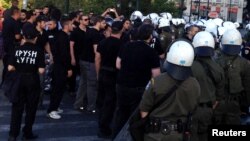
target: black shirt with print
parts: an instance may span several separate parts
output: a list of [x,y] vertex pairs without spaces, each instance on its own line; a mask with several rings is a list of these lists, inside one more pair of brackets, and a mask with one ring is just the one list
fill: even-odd
[[153,48],[152,48],[147,44],[143,41],[136,41],[127,44],[121,48],[120,52],[119,52],[118,56],[121,60],[121,68],[118,74],[118,78],[117,80],[118,84],[130,87],[145,87],[152,76],[152,74],[151,70],[154,68],[158,68],[160,67],[160,63],[159,58],[157,54]]
[[43,68],[45,67],[44,56],[44,52],[34,44],[26,42],[24,45],[15,48],[13,53],[10,59],[9,65],[11,65],[15,67],[17,72],[26,73],[38,73],[38,68]]
[[123,44],[122,40],[119,39],[111,36],[112,37],[108,37],[108,38],[101,41],[97,48],[97,53],[98,51],[101,55],[101,66],[110,67],[114,69],[116,69],[116,60],[120,49]]

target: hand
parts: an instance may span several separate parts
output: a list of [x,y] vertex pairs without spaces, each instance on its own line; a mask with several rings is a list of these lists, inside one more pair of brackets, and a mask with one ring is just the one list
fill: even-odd
[[50,63],[51,64],[53,64],[54,63],[52,54],[49,55]]
[[214,101],[216,102],[213,104],[213,109],[214,109],[218,106],[219,102],[218,101]]
[[67,75],[67,76],[69,79],[72,75],[73,74],[72,70],[68,70]]
[[72,66],[76,66],[76,61],[73,57],[73,59],[71,59],[71,64]]

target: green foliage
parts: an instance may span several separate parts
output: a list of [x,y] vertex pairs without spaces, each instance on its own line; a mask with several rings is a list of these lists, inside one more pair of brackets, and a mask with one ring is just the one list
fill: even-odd
[[11,0],[0,0],[0,4],[1,3],[3,8],[7,9],[8,8],[11,6],[10,1]]
[[150,14],[152,12],[159,13],[164,12],[168,12],[175,16],[178,16],[178,10],[175,5],[175,2],[166,0],[155,0],[155,2],[151,4],[151,6],[149,10]]
[[[86,13],[92,11],[95,13],[100,14],[110,7],[115,7],[118,0],[69,0],[69,12],[74,11],[81,9],[82,10]],[[139,5],[139,10],[143,12],[144,15],[151,13],[169,12],[176,16],[178,15],[178,10],[175,6],[175,2],[168,0],[154,0],[154,3],[151,3],[151,0],[139,0],[140,4]],[[40,8],[46,5],[53,5],[57,7],[63,11],[65,14],[66,10],[66,1],[64,0],[29,0],[29,2],[32,8],[40,7]],[[136,10],[136,1],[138,0],[131,0],[133,6],[129,9],[128,4],[129,0],[121,0],[122,4],[122,9],[121,14],[130,15],[132,11]]]

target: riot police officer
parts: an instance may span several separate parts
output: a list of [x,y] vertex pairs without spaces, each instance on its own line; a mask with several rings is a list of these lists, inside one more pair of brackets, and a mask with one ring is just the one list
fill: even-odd
[[[191,66],[193,62],[194,58],[194,51],[192,45],[186,41],[182,40],[178,40],[172,44],[168,53],[164,67],[166,68],[166,72],[152,79],[147,86],[140,104],[141,117],[144,118],[149,114],[150,122],[151,124],[148,125],[149,133],[145,133],[144,138],[145,141],[165,140],[176,141],[182,141],[184,129],[184,125],[188,123],[188,115],[194,111],[198,104],[200,93],[200,88],[199,84],[195,78],[191,77]],[[158,102],[163,98],[165,94],[169,92],[176,84],[178,86],[173,93],[158,107],[149,113],[157,102]]]
[[34,124],[40,93],[40,87],[39,76],[38,72],[42,74],[44,71],[45,64],[44,59],[44,52],[35,44],[37,37],[37,33],[34,28],[30,27],[26,27],[28,28],[23,30],[25,42],[22,46],[14,49],[14,53],[11,57],[10,62],[8,66],[8,71],[14,71],[18,74],[19,78],[19,83],[17,89],[17,94],[18,100],[12,103],[12,107],[11,120],[10,128],[9,137],[8,141],[16,141],[16,139],[19,134],[21,126],[22,120],[22,115],[25,108],[26,113],[25,120],[25,125],[23,128],[23,140],[35,139],[39,136],[33,134],[32,130],[33,122]]
[[193,117],[193,135],[199,135],[194,137],[193,139],[192,137],[192,141],[196,140],[203,141],[207,141],[207,133],[208,125],[212,125],[212,116],[213,110],[221,99],[224,91],[224,72],[222,68],[214,61],[213,62],[212,57],[214,54],[214,50],[215,44],[213,36],[208,32],[207,31],[203,31],[198,33],[194,36],[193,43],[194,48],[196,56],[195,60],[192,66],[192,69],[193,75],[198,81],[200,85],[201,89],[201,95],[198,108],[197,108],[196,112]]
[[229,29],[223,34],[221,41],[222,46],[221,47],[222,55],[215,61],[224,69],[225,77],[225,81],[224,98],[217,107],[214,112],[215,118],[215,122],[218,124],[241,124],[240,117],[241,113],[246,111],[250,101],[249,94],[250,96],[250,91],[249,87],[250,83],[250,66],[248,62],[243,58],[238,55],[241,51],[242,39],[241,35],[239,31],[235,29]]

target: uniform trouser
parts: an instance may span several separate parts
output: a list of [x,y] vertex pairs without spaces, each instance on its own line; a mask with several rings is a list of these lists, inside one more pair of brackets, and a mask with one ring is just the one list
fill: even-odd
[[193,115],[192,125],[191,134],[192,132],[191,140],[194,141],[207,141],[208,139],[208,126],[212,124],[212,122],[213,112],[212,107],[202,106],[203,107],[199,106],[198,105],[197,109]]
[[131,115],[138,106],[142,97],[142,95],[145,89],[145,87],[138,87],[134,88],[123,86],[118,84],[116,87],[117,97],[117,102],[115,114],[114,120],[113,137],[115,137],[119,132],[127,121]]
[[105,134],[110,134],[111,136],[112,131],[110,127],[110,125],[112,122],[113,117],[116,105],[116,72],[112,72],[103,70],[101,70],[99,74],[98,85],[98,98],[100,102],[98,102],[99,104],[100,109],[99,118],[99,131]]
[[80,70],[80,79],[79,86],[77,92],[76,99],[74,103],[74,108],[77,108],[82,107],[87,105],[86,103],[88,102],[84,101],[84,100],[87,95],[87,71],[86,66],[85,66],[83,61],[81,61],[79,62]]
[[239,102],[235,100],[224,100],[220,101],[217,107],[214,111],[214,123],[217,124],[226,124],[239,125],[241,124],[241,120],[240,118],[241,112]]
[[49,108],[47,112],[49,113],[53,111],[57,111],[57,110],[59,107],[63,97],[63,95],[65,91],[66,84],[67,78],[67,71],[64,66],[63,66],[59,64],[54,64],[53,68],[52,77],[53,78],[52,81],[52,94],[50,96],[50,103]]
[[76,102],[75,103],[75,107],[78,103],[80,104],[84,103],[84,98],[86,95],[87,93],[88,106],[88,110],[90,111],[95,109],[96,108],[97,90],[97,79],[95,67],[95,64],[90,62],[82,61],[80,59],[80,72],[81,70],[80,82],[77,94]]
[[32,134],[32,127],[34,123],[35,119],[36,112],[39,99],[40,90],[39,83],[39,76],[36,74],[32,75],[28,74],[30,75],[22,75],[21,78],[20,85],[18,93],[18,97],[19,97],[18,101],[16,103],[12,103],[12,107],[11,120],[9,136],[17,137],[19,135],[21,126],[22,119],[22,115],[24,110],[24,108],[26,113],[25,120],[25,125],[23,129],[23,133],[27,136],[30,136],[28,135]]
[[183,135],[179,133],[169,134],[171,135],[165,135],[161,133],[148,133],[150,134],[145,134],[144,137],[144,141],[183,141]]
[[71,77],[69,78],[68,78],[69,92],[75,92],[76,88],[76,78],[79,73],[79,66],[77,65],[78,66],[73,66],[72,69],[73,73]]

